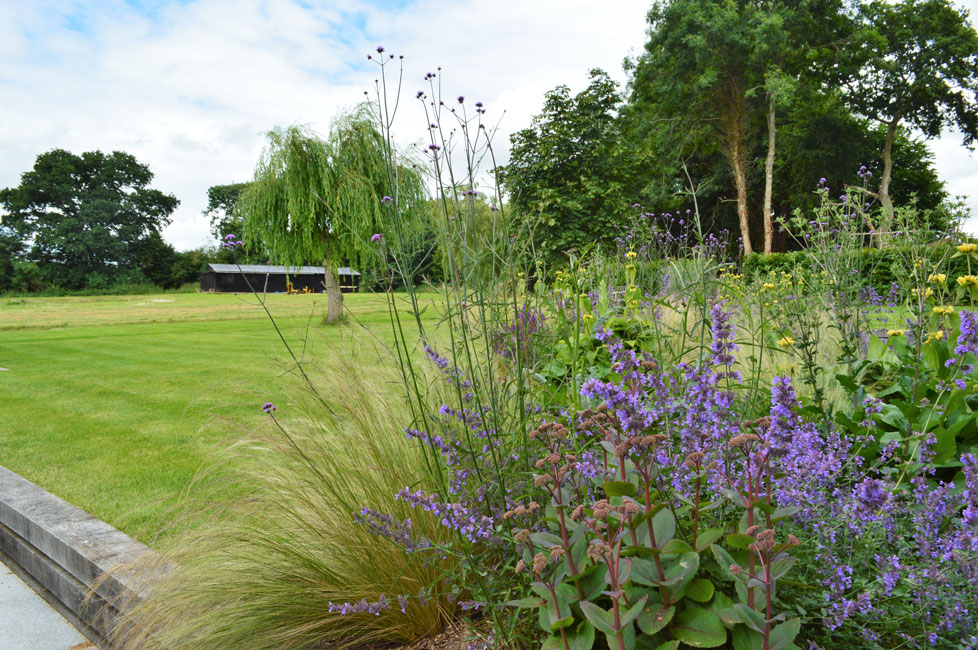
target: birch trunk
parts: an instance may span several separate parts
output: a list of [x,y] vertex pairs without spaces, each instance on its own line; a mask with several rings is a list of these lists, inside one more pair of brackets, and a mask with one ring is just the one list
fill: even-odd
[[738,123],[732,131],[730,139],[730,157],[734,175],[737,195],[737,208],[738,218],[743,245],[744,256],[750,256],[753,252],[750,237],[749,218],[747,204],[746,175],[744,167],[744,157],[742,147],[742,135]]
[[872,244],[877,248],[883,248],[883,243],[881,233],[884,234],[890,231],[894,215],[894,208],[889,193],[893,165],[892,158],[892,148],[899,119],[895,117],[889,124],[884,146],[883,155],[884,166],[880,182],[879,197],[883,212],[879,227],[871,236]]
[[768,135],[768,145],[765,169],[765,188],[763,204],[764,248],[764,253],[769,255],[772,251],[773,237],[772,206],[773,176],[776,146],[776,123],[775,102],[772,94],[769,99],[767,119]]

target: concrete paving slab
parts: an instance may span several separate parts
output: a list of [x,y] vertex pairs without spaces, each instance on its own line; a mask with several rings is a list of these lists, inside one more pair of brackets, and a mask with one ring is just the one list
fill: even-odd
[[6,566],[0,562],[0,650],[96,650],[94,646],[74,627],[29,586]]

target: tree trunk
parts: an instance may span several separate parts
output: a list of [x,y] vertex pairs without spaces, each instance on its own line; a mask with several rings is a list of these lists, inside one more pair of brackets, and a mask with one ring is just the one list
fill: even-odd
[[872,234],[872,242],[875,247],[882,248],[883,244],[881,235],[890,232],[894,215],[894,208],[889,193],[889,189],[892,173],[892,148],[899,119],[897,115],[889,123],[883,151],[883,170],[880,182],[879,199],[883,209],[883,213],[878,230]]
[[767,119],[768,135],[768,146],[765,170],[765,188],[763,206],[764,243],[764,253],[769,255],[772,251],[773,235],[772,210],[773,176],[776,146],[775,100],[772,94],[769,99]]
[[742,149],[742,135],[739,124],[735,124],[730,135],[730,159],[733,170],[737,194],[737,211],[741,235],[743,242],[743,250],[745,258],[753,253],[750,238],[749,219],[747,206],[746,173],[744,167],[744,157]]
[[328,257],[324,259],[324,285],[327,296],[327,309],[325,322],[330,324],[337,323],[340,319],[342,315],[343,301],[343,296],[340,288],[337,271],[331,259]]

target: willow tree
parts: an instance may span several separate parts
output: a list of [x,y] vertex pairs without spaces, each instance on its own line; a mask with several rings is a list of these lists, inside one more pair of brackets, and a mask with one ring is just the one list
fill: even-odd
[[[253,181],[239,199],[238,209],[244,220],[244,238],[247,244],[262,242],[271,260],[288,265],[300,265],[322,260],[327,301],[326,322],[335,322],[341,317],[343,300],[338,279],[338,266],[343,262],[366,258],[376,254],[377,246],[370,241],[374,233],[401,232],[403,227],[423,217],[423,185],[419,175],[411,165],[388,164],[388,143],[377,128],[370,105],[364,104],[334,121],[325,141],[304,127],[277,128],[268,133],[268,144],[256,168]],[[398,216],[391,214],[395,203],[382,200],[388,195],[397,196]]]

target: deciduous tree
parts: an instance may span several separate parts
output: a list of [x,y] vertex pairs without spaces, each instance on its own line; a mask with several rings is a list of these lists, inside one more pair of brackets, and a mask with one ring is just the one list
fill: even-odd
[[385,231],[392,205],[382,201],[392,186],[399,188],[398,206],[406,223],[424,216],[423,187],[420,177],[411,165],[400,165],[392,171],[384,161],[385,142],[367,105],[362,105],[350,113],[342,116],[334,122],[327,138],[323,140],[307,129],[296,126],[271,131],[268,135],[268,145],[257,166],[253,180],[238,199],[238,209],[244,221],[244,239],[249,246],[261,241],[272,258],[284,264],[303,264],[322,259],[325,269],[324,283],[327,295],[327,322],[337,322],[342,314],[342,300],[337,273],[340,262],[375,253],[370,236]]
[[162,229],[179,203],[176,197],[148,187],[154,177],[149,168],[127,153],[115,151],[107,155],[100,151],[86,152],[79,156],[59,148],[38,156],[32,170],[24,173],[19,186],[0,190],[0,207],[4,209],[3,222],[31,244],[27,257],[36,262],[46,280],[65,288],[78,289],[90,284],[107,285],[139,272],[127,265],[130,252],[137,243]]
[[590,72],[590,85],[574,96],[567,86],[560,86],[546,93],[542,112],[534,118],[531,126],[512,135],[510,160],[503,171],[503,180],[510,198],[511,207],[523,215],[538,251],[543,256],[558,256],[569,249],[580,249],[594,243],[610,243],[618,233],[617,227],[637,195],[640,184],[639,170],[632,159],[636,148],[624,144],[616,115],[622,100],[615,82],[604,71],[595,69]]
[[[957,10],[949,0],[902,0],[896,3],[874,0],[861,6],[861,47],[848,49],[841,68],[846,89],[843,97],[855,112],[883,125],[887,129],[882,150],[883,166],[879,189],[879,198],[884,213],[877,230],[886,233],[889,229],[893,214],[890,186],[893,175],[893,146],[901,126],[917,130],[929,137],[936,137],[947,127],[956,127],[962,135],[966,146],[972,146],[978,133],[978,34],[968,21],[967,13]],[[873,241],[880,247],[883,241],[877,234]]]

